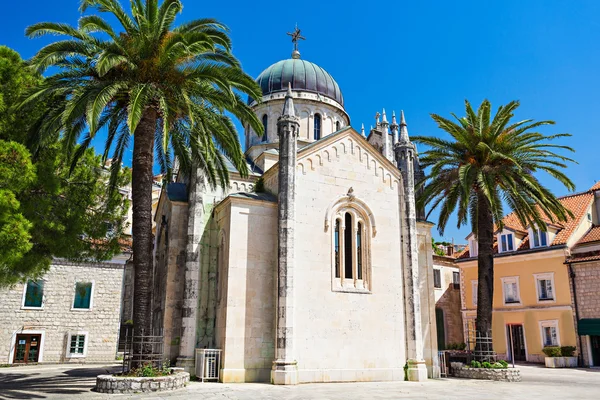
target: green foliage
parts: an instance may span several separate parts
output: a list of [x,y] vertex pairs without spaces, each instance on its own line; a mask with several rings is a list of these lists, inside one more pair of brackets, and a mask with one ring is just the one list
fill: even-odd
[[507,368],[508,366],[508,362],[504,360],[500,360],[496,363],[500,363],[503,367],[503,368]]
[[459,350],[461,351],[466,349],[466,344],[464,343],[448,343],[446,346],[446,350]]
[[571,135],[565,134],[544,135],[533,130],[541,126],[554,124],[554,121],[541,121],[525,120],[517,122],[511,121],[520,103],[515,101],[500,107],[492,118],[490,101],[484,100],[476,113],[467,100],[465,104],[466,117],[455,117],[457,123],[433,113],[432,117],[439,127],[451,136],[452,141],[436,137],[415,137],[413,141],[429,146],[420,158],[422,167],[429,168],[429,173],[422,185],[423,190],[417,201],[419,207],[431,204],[431,210],[441,207],[437,228],[442,235],[451,214],[457,211],[458,227],[465,225],[470,218],[473,233],[477,233],[478,195],[486,201],[491,210],[493,221],[499,228],[503,227],[504,201],[525,226],[536,225],[545,228],[544,216],[553,222],[566,220],[570,214],[550,190],[543,186],[533,174],[542,170],[558,180],[570,190],[574,190],[574,184],[560,169],[566,168],[571,159],[556,153],[555,150],[575,151],[569,147],[548,142]]
[[573,357],[576,350],[576,347],[574,346],[562,346],[561,349],[561,353],[563,357]]
[[257,193],[264,193],[266,190],[264,184],[264,180],[262,176],[256,181],[256,182],[254,186],[254,192]]
[[485,361],[481,363],[482,368],[492,368],[492,364],[489,362]]
[[561,357],[562,355],[561,347],[555,346],[547,346],[542,349],[543,353],[548,357]]
[[472,360],[470,366],[473,368],[481,368],[481,366],[482,366],[480,362],[475,360]]
[[[84,259],[101,260],[109,259],[120,250],[118,241],[123,230],[124,216],[128,206],[127,201],[118,194],[108,194],[106,190],[107,173],[101,167],[100,157],[95,155],[91,149],[82,151],[81,161],[71,173],[57,136],[40,146],[31,146],[31,134],[36,131],[35,119],[43,116],[44,102],[38,102],[22,108],[15,107],[24,92],[42,83],[43,78],[26,67],[17,53],[0,45],[0,287],[39,277],[47,270],[53,257],[80,260]],[[127,184],[130,172],[124,171],[117,176],[119,184]],[[112,227],[112,235],[107,235],[108,226]],[[29,150],[36,150],[33,158]]]
[[146,363],[142,365],[138,368],[133,368],[126,374],[123,376],[134,377],[157,377],[171,375],[170,367],[168,362],[164,362],[160,368],[155,367],[152,363]]
[[31,60],[31,66],[41,73],[53,66],[54,71],[44,82],[31,90],[23,106],[39,101],[55,100],[46,108],[44,117],[39,120],[38,144],[62,131],[67,158],[75,164],[84,149],[89,146],[100,130],[107,129],[108,135],[105,145],[104,160],[113,151],[112,187],[132,134],[143,134],[136,131],[146,117],[156,119],[154,137],[156,157],[163,173],[169,176],[172,165],[172,154],[176,155],[182,171],[191,171],[193,162],[203,172],[211,185],[228,186],[229,178],[225,157],[229,158],[241,175],[247,175],[248,171],[235,126],[227,112],[262,135],[262,125],[242,95],[261,99],[261,90],[252,77],[243,71],[238,60],[232,54],[228,28],[216,20],[208,18],[188,21],[176,27],[174,21],[184,8],[180,0],[166,0],[159,4],[159,0],[132,1],[130,14],[117,0],[81,0],[81,13],[95,11],[119,22],[118,31],[99,15],[86,15],[81,18],[77,27],[51,22],[41,22],[28,27],[25,33],[31,38],[48,35],[63,36],[64,40],[52,43],[41,49]]
[[406,362],[403,368],[404,372],[404,381],[408,381],[409,380],[408,377],[408,363]]

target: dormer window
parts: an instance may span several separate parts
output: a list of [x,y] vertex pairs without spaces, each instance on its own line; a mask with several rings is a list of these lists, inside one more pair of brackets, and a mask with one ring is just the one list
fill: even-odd
[[547,232],[545,232],[539,229],[535,229],[532,231],[533,235],[533,247],[535,248],[542,247],[546,247],[548,244],[548,237]]
[[509,252],[514,251],[514,237],[512,233],[508,233],[504,234],[500,234],[500,252]]

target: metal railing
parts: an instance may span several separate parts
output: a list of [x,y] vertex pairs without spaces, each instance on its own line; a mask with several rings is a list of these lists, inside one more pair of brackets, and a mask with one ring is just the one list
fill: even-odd
[[131,325],[122,330],[121,336],[119,342],[119,349],[123,349],[123,362],[122,369],[123,373],[127,373],[134,367],[151,364],[156,368],[163,368],[163,339],[162,330],[156,330],[150,334],[146,334],[144,330],[136,331]]

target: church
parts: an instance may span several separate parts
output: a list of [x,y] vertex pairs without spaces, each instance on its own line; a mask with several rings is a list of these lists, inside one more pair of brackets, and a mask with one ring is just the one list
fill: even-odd
[[267,382],[286,385],[313,382],[390,381],[421,381],[439,376],[433,282],[432,225],[415,206],[415,183],[422,177],[415,145],[410,140],[404,114],[388,116],[382,112],[368,134],[351,127],[340,86],[322,67],[301,58],[296,44],[301,35],[298,29],[292,35],[295,48],[290,59],[281,60],[264,70],[256,80],[262,89],[263,98],[247,100],[265,127],[261,137],[245,126],[245,145],[250,174],[244,178],[230,165],[231,182],[228,190],[210,188],[199,171],[177,179],[163,188],[155,216],[156,223],[153,308],[153,326],[163,332],[165,358],[196,375],[198,349],[220,349],[219,378],[222,382]]

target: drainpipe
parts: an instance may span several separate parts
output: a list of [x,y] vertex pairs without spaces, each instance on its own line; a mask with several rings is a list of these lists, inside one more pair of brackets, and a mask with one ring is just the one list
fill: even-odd
[[576,321],[575,328],[577,335],[579,347],[578,358],[579,366],[583,366],[583,350],[582,346],[581,335],[579,335],[578,328],[579,315],[577,298],[576,285],[575,279],[576,277],[573,267],[571,263],[569,263],[569,273],[573,294]]

